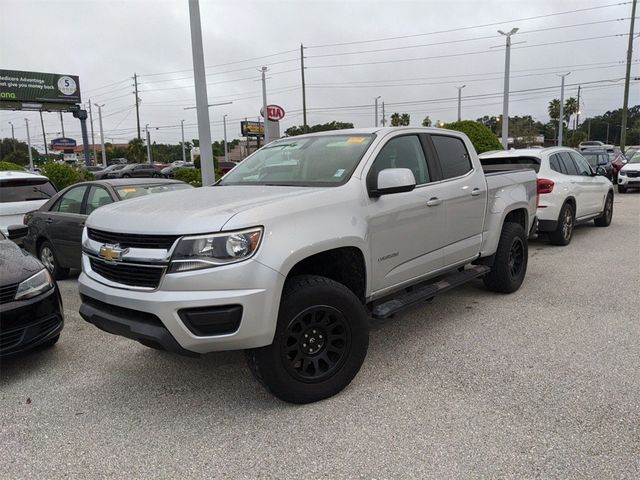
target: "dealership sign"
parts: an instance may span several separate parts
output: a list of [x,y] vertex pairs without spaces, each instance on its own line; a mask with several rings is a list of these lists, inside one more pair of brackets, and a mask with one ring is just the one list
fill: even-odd
[[241,121],[241,135],[247,137],[264,137],[264,126],[262,122],[252,121]]
[[52,139],[51,144],[51,148],[54,150],[61,150],[72,149],[76,147],[76,142],[74,139],[62,137]]
[[18,102],[64,104],[76,104],[81,102],[79,80],[78,76],[61,74],[7,70],[0,70],[0,102]]
[[[277,105],[267,105],[268,120],[273,121],[278,121],[284,118],[285,112],[283,108]],[[264,116],[264,108],[261,108],[260,113],[263,118]]]

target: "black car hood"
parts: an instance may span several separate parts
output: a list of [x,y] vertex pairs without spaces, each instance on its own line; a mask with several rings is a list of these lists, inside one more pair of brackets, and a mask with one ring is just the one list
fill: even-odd
[[18,283],[26,279],[42,269],[43,265],[35,258],[17,246],[13,241],[7,240],[0,240],[0,286],[8,285]]

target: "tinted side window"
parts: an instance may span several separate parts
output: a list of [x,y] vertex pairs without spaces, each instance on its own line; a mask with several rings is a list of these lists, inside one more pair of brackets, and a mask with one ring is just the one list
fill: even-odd
[[413,172],[417,185],[428,183],[430,178],[423,149],[420,141],[417,135],[407,135],[398,137],[392,139],[384,145],[373,164],[368,177],[369,182],[374,182],[377,178],[379,172],[385,169],[394,168],[408,168]]
[[562,163],[568,175],[579,175],[578,171],[568,152],[562,152],[558,154]]
[[458,138],[449,136],[433,135],[432,138],[441,166],[444,179],[453,178],[461,176],[472,170],[472,167],[469,155],[463,141]]
[[52,210],[62,213],[80,214],[82,202],[87,187],[82,186],[74,188],[65,193],[58,201]]
[[550,156],[550,167],[553,171],[565,174],[567,173],[557,154],[554,154]]
[[91,214],[94,210],[102,206],[112,203],[113,201],[110,195],[107,190],[101,187],[92,186],[90,190],[87,198],[86,207],[86,213],[87,215]]
[[577,169],[579,175],[586,176],[591,176],[591,169],[588,163],[582,156],[577,153],[569,152],[569,154],[573,159]]

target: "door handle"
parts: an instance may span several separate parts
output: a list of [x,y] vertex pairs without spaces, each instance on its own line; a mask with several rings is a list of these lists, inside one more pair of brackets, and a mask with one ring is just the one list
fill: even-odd
[[433,197],[427,201],[426,204],[428,207],[436,206],[440,205],[442,202],[443,201],[436,197]]
[[471,191],[471,195],[474,196],[479,196],[481,194],[481,190],[479,188],[475,188]]
[[46,223],[52,223],[53,221],[51,218],[47,218],[46,221]]

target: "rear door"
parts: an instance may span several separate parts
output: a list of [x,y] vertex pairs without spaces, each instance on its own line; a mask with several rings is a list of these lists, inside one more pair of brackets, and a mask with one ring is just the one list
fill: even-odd
[[79,268],[81,257],[80,241],[86,217],[84,213],[84,201],[88,189],[87,185],[82,185],[70,189],[63,194],[53,206],[51,210],[43,215],[46,223],[45,230],[52,244],[59,263],[62,268]]
[[566,174],[568,178],[568,183],[565,198],[570,196],[574,198],[576,202],[576,218],[585,215],[588,210],[588,201],[585,194],[585,186],[581,180],[583,180],[578,170],[578,168],[568,151],[563,151],[556,154],[562,169]]
[[463,140],[456,136],[434,134],[429,136],[435,150],[440,168],[443,188],[440,193],[440,197],[444,204],[445,216],[444,231],[446,235],[447,243],[443,251],[443,263],[445,267],[470,259],[479,253],[482,242],[482,237],[487,199],[487,188],[484,172],[473,167],[470,155]]
[[581,155],[576,152],[568,152],[575,164],[579,174],[578,181],[581,187],[581,194],[583,198],[584,207],[581,212],[577,214],[577,217],[598,213],[602,210],[604,201],[602,177],[593,176],[592,170],[588,162]]

